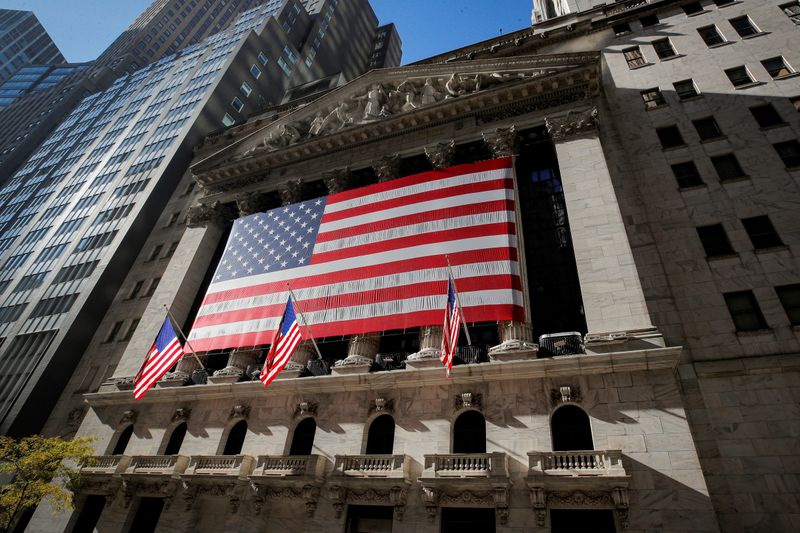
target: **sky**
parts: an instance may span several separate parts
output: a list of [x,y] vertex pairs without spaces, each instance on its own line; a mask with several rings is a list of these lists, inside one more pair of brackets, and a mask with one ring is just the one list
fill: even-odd
[[[397,25],[403,44],[403,65],[412,62],[506,33],[530,26],[532,0],[370,0],[381,24],[393,22]],[[0,0],[0,8],[27,10],[35,13],[69,62],[82,62],[94,59],[150,4],[152,0]]]

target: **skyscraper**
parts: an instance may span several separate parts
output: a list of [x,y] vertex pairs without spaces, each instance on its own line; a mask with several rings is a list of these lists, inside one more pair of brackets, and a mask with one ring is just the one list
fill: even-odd
[[0,9],[0,81],[6,80],[19,68],[28,64],[52,64],[65,62],[65,58],[39,21],[33,12]]
[[[377,20],[366,0],[329,0],[323,4],[325,15],[313,20],[297,1],[270,2],[242,13],[226,30],[118,79],[108,90],[85,97],[12,178],[0,190],[2,228],[0,232],[0,411],[3,432],[35,431],[45,418],[33,416],[26,406],[54,401],[91,336],[132,261],[185,169],[193,148],[207,133],[242,121],[266,105],[279,103],[288,89],[323,78],[333,85],[364,72]],[[170,214],[169,226],[183,221],[180,213]],[[132,335],[137,325],[128,323],[125,335]]]

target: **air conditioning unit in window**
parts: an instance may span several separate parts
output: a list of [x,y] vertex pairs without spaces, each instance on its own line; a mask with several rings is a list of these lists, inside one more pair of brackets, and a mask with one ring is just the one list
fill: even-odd
[[564,332],[541,335],[539,338],[539,357],[547,357],[569,355],[581,354],[585,353],[583,338],[581,332]]

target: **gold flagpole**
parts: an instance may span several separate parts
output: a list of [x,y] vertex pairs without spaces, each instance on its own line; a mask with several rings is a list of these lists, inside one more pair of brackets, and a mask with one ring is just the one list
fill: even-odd
[[290,295],[292,299],[295,303],[295,307],[298,314],[299,314],[308,335],[311,340],[317,354],[320,359],[322,359],[322,355],[312,334],[305,318],[302,312],[297,305],[297,299],[291,288],[290,284],[287,281],[287,287],[289,291]]
[[467,324],[463,312],[463,308],[461,304],[460,299],[455,280],[450,263],[449,259],[449,255],[445,255],[447,263],[449,277],[452,281],[460,316],[462,320],[462,324],[469,346],[471,346],[471,339],[468,331]]
[[169,318],[173,326],[177,329],[178,333],[182,336],[186,344],[189,348],[192,354],[200,366],[201,370],[206,370],[205,366],[202,363],[194,350],[174,317],[168,307],[164,304],[163,306],[166,311]]

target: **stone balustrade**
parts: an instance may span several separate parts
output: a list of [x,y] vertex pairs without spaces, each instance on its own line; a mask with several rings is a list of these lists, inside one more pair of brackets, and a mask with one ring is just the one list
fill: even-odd
[[244,477],[249,476],[252,472],[255,464],[255,460],[252,456],[240,455],[232,456],[222,455],[217,456],[192,456],[188,467],[185,472],[187,475],[198,476],[225,476]]
[[403,478],[408,477],[410,462],[410,458],[405,455],[336,455],[333,476],[362,477]]
[[324,457],[317,455],[309,455],[305,456],[259,456],[257,459],[257,465],[253,472],[251,477],[286,477],[288,476],[321,478],[324,474],[325,467],[327,462]]
[[470,454],[455,454],[425,455],[425,470],[421,477],[426,478],[508,478],[508,462],[506,454],[502,452],[492,452],[494,453]]
[[622,463],[622,454],[620,450],[591,450],[585,451],[533,452],[529,452],[529,475],[568,476],[625,476],[626,473]]
[[105,455],[91,457],[86,464],[81,467],[81,473],[86,474],[95,474],[93,475],[104,474],[109,475],[122,473],[131,465],[131,457],[122,455]]
[[190,458],[188,456],[174,455],[157,455],[153,456],[133,456],[129,467],[125,470],[125,474],[150,475],[176,475],[183,474],[188,467]]

